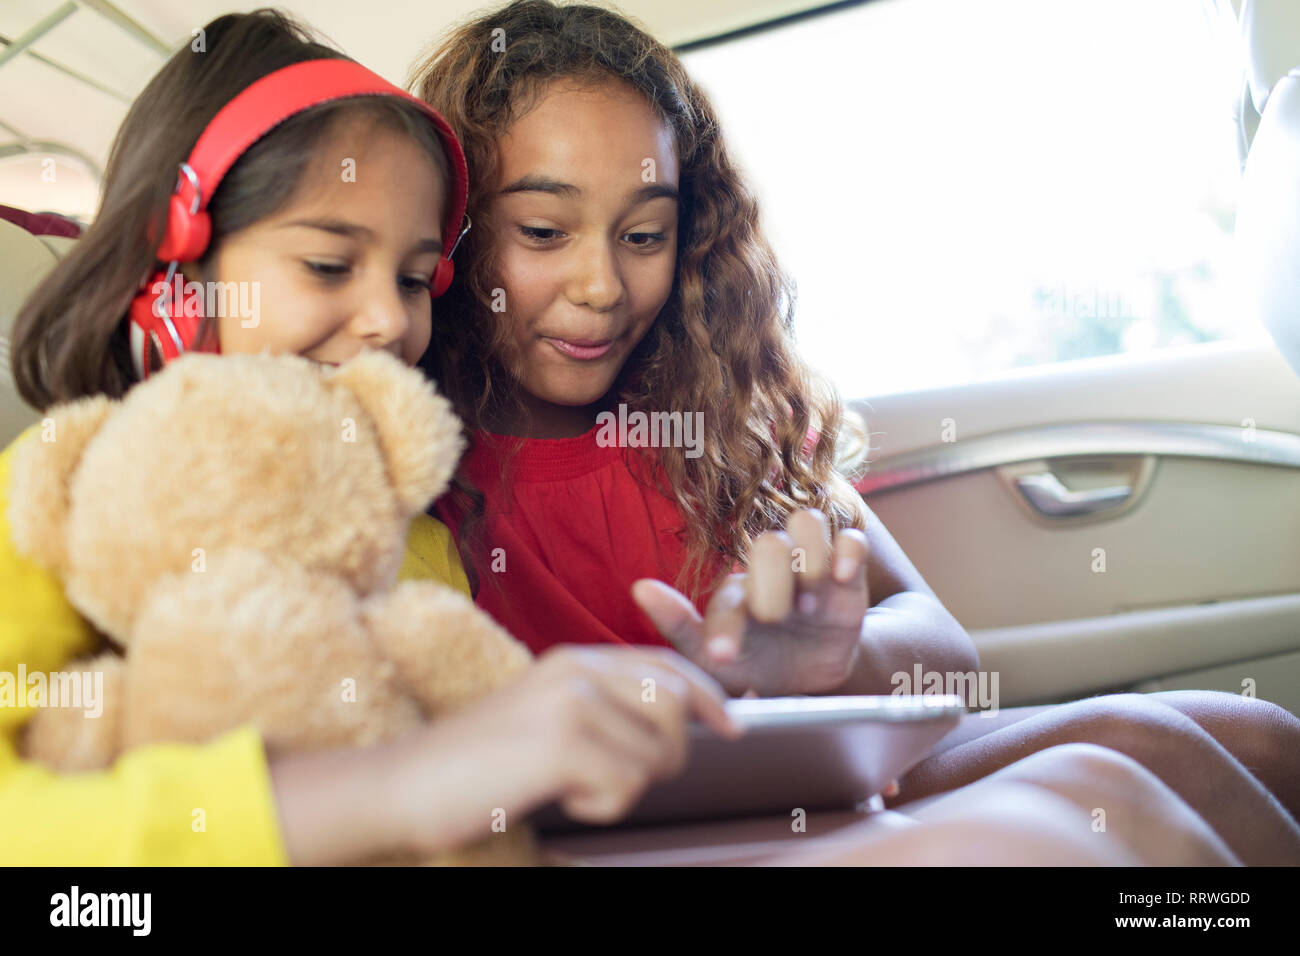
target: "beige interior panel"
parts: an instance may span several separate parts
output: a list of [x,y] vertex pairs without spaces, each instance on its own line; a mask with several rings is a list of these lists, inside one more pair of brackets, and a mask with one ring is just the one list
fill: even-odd
[[1276,703],[1300,717],[1300,652],[1286,654],[1232,663],[1224,666],[1181,673],[1139,683],[1130,689],[1139,692],[1206,689],[1242,694],[1249,688],[1255,698]]
[[[1018,471],[1013,463],[913,481],[868,493],[868,502],[945,604],[973,636],[981,655],[981,668],[999,672],[1002,706],[1066,699],[1114,689],[1208,688],[1240,692],[1245,676],[1258,681],[1257,694],[1300,712],[1300,678],[1293,661],[1300,652],[1300,469],[1281,464],[1159,454],[1133,470],[1134,499],[1108,516],[1054,522],[1032,514],[1007,476]],[[1160,423],[1266,429],[1287,442],[1300,433],[1300,380],[1268,341],[1215,344],[1059,365],[994,381],[882,397],[859,403],[872,434],[872,479],[882,482],[943,445],[945,425],[955,442],[1065,424],[1103,422]]]
[[1300,469],[1167,457],[1158,462],[1145,496],[1117,519],[1057,527],[1027,518],[1014,493],[990,469],[870,496],[867,501],[947,607],[967,629],[1014,626],[1235,598],[1300,592]]
[[939,444],[946,419],[951,419],[957,440],[1017,428],[1077,421],[1124,420],[1211,423],[1239,426],[1248,418],[1258,427],[1300,434],[1300,381],[1270,340],[1213,343],[1051,365],[1005,375],[995,380],[874,397],[851,403],[866,419],[872,437],[872,460],[885,467],[889,458]]
[[1103,690],[1127,687],[1145,680],[1300,651],[1300,593],[1245,600],[1147,611],[1008,628],[976,629],[970,632],[980,653],[980,669],[998,673],[1002,706],[1074,697]]

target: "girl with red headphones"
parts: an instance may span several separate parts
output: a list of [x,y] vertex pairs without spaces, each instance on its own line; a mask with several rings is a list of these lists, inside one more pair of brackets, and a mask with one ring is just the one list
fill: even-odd
[[[466,167],[459,143],[440,115],[273,12],[224,16],[204,27],[204,50],[184,49],[166,64],[131,108],[112,149],[101,210],[84,237],[27,301],[16,323],[12,352],[15,378],[26,401],[39,408],[93,394],[116,396],[188,351],[296,353],[325,364],[341,363],[366,348],[385,348],[414,365],[430,341],[433,303],[451,281],[453,250],[465,230]],[[536,805],[558,798],[576,815],[603,821],[617,814],[643,779],[668,770],[681,752],[627,751],[643,735],[642,679],[656,677],[661,690],[653,718],[682,734],[691,713],[730,734],[720,687],[683,661],[646,651],[617,658],[558,655],[479,704],[386,747],[279,756],[269,762],[250,727],[204,746],[146,747],[127,755],[112,773],[58,777],[16,760],[17,710],[0,709],[0,862],[54,864],[337,863],[396,853],[432,853],[491,833],[496,807],[519,819]],[[56,581],[14,551],[6,525],[0,523],[0,671],[51,671],[91,650],[97,637],[66,600]],[[412,525],[407,564],[468,591],[448,529],[424,515]],[[196,805],[228,825],[197,841],[183,825]],[[4,508],[10,452],[0,455],[0,514]]]

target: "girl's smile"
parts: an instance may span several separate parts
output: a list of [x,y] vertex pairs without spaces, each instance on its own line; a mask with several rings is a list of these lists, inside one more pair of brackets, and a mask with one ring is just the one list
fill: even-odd
[[613,341],[608,339],[600,341],[565,339],[555,337],[543,336],[544,340],[548,342],[564,355],[580,361],[589,361],[601,358],[608,353],[612,347]]

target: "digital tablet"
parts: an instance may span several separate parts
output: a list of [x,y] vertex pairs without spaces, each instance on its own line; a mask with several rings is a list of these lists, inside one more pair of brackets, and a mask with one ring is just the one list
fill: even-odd
[[[727,702],[727,710],[747,732],[737,740],[725,740],[700,723],[691,725],[691,751],[682,774],[653,785],[630,814],[613,826],[636,826],[818,810],[850,810],[877,793],[927,755],[931,748],[955,726],[967,708],[958,696],[915,695],[735,699]],[[593,826],[569,819],[554,803],[534,813],[533,822],[542,831],[574,830]]]

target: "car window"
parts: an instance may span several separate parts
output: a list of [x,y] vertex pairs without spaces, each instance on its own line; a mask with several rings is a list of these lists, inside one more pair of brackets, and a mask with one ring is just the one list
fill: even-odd
[[879,0],[682,50],[686,66],[712,97],[734,151],[760,196],[765,226],[798,289],[797,329],[802,352],[851,396],[867,396],[992,377],[1014,368],[1265,334],[1242,319],[1232,297],[1230,243],[1239,170],[1232,129],[1232,95],[1240,68],[1233,45],[1215,32],[1196,0]]

